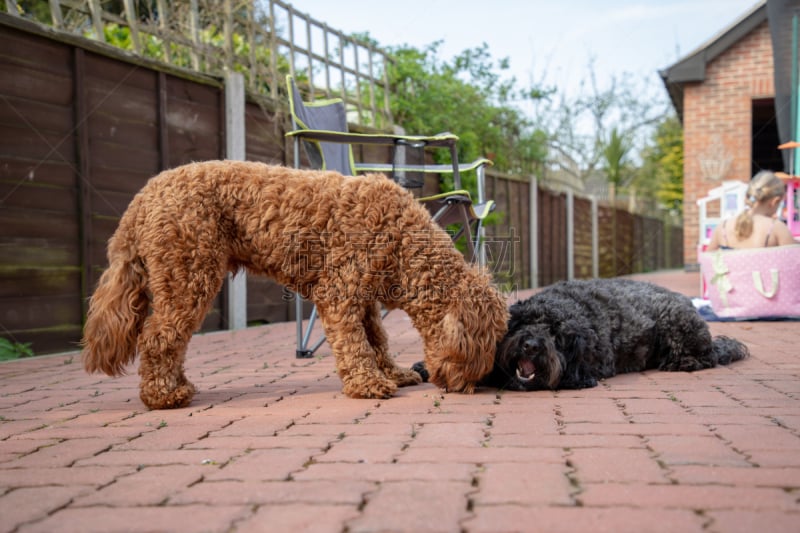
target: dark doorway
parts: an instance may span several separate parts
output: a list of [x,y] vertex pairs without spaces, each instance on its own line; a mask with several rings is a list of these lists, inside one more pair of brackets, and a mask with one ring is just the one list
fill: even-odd
[[783,167],[781,152],[777,147],[780,143],[778,132],[773,98],[753,99],[752,106],[752,162],[751,177],[761,170],[786,171]]

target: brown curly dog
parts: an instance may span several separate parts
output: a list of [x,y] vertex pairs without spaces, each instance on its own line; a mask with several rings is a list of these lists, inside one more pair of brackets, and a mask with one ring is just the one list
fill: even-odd
[[139,352],[140,398],[151,410],[189,405],[196,388],[184,375],[185,352],[192,333],[199,327],[227,273],[243,267],[250,273],[271,277],[315,303],[331,345],[344,393],[354,398],[388,398],[398,387],[420,383],[420,376],[412,370],[399,368],[388,354],[387,336],[380,323],[379,304],[405,310],[422,337],[431,382],[450,391],[473,392],[476,383],[492,369],[496,347],[506,331],[508,314],[505,301],[486,273],[467,263],[444,232],[410,193],[384,176],[345,177],[335,172],[305,171],[250,162],[214,161],[187,165],[163,172],[150,180],[133,199],[108,245],[109,268],[104,272],[91,299],[82,345],[86,371],[118,376]]

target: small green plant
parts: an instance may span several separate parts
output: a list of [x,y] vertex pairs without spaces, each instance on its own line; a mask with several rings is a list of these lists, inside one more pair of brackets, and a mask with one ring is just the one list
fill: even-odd
[[35,354],[30,347],[32,343],[20,343],[11,341],[0,337],[0,360],[9,360],[27,357],[31,357]]

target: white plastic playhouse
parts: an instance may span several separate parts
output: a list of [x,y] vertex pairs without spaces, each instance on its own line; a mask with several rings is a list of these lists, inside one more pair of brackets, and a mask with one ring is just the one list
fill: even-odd
[[696,201],[699,208],[699,228],[698,253],[705,251],[715,227],[727,218],[733,217],[746,208],[745,200],[748,184],[737,180],[726,180],[719,186],[710,190],[707,196]]

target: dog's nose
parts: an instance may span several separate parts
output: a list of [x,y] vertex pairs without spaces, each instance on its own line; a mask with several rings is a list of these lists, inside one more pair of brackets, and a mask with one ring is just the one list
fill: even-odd
[[538,350],[540,346],[539,340],[534,338],[529,338],[524,341],[523,346],[526,352],[533,352]]

